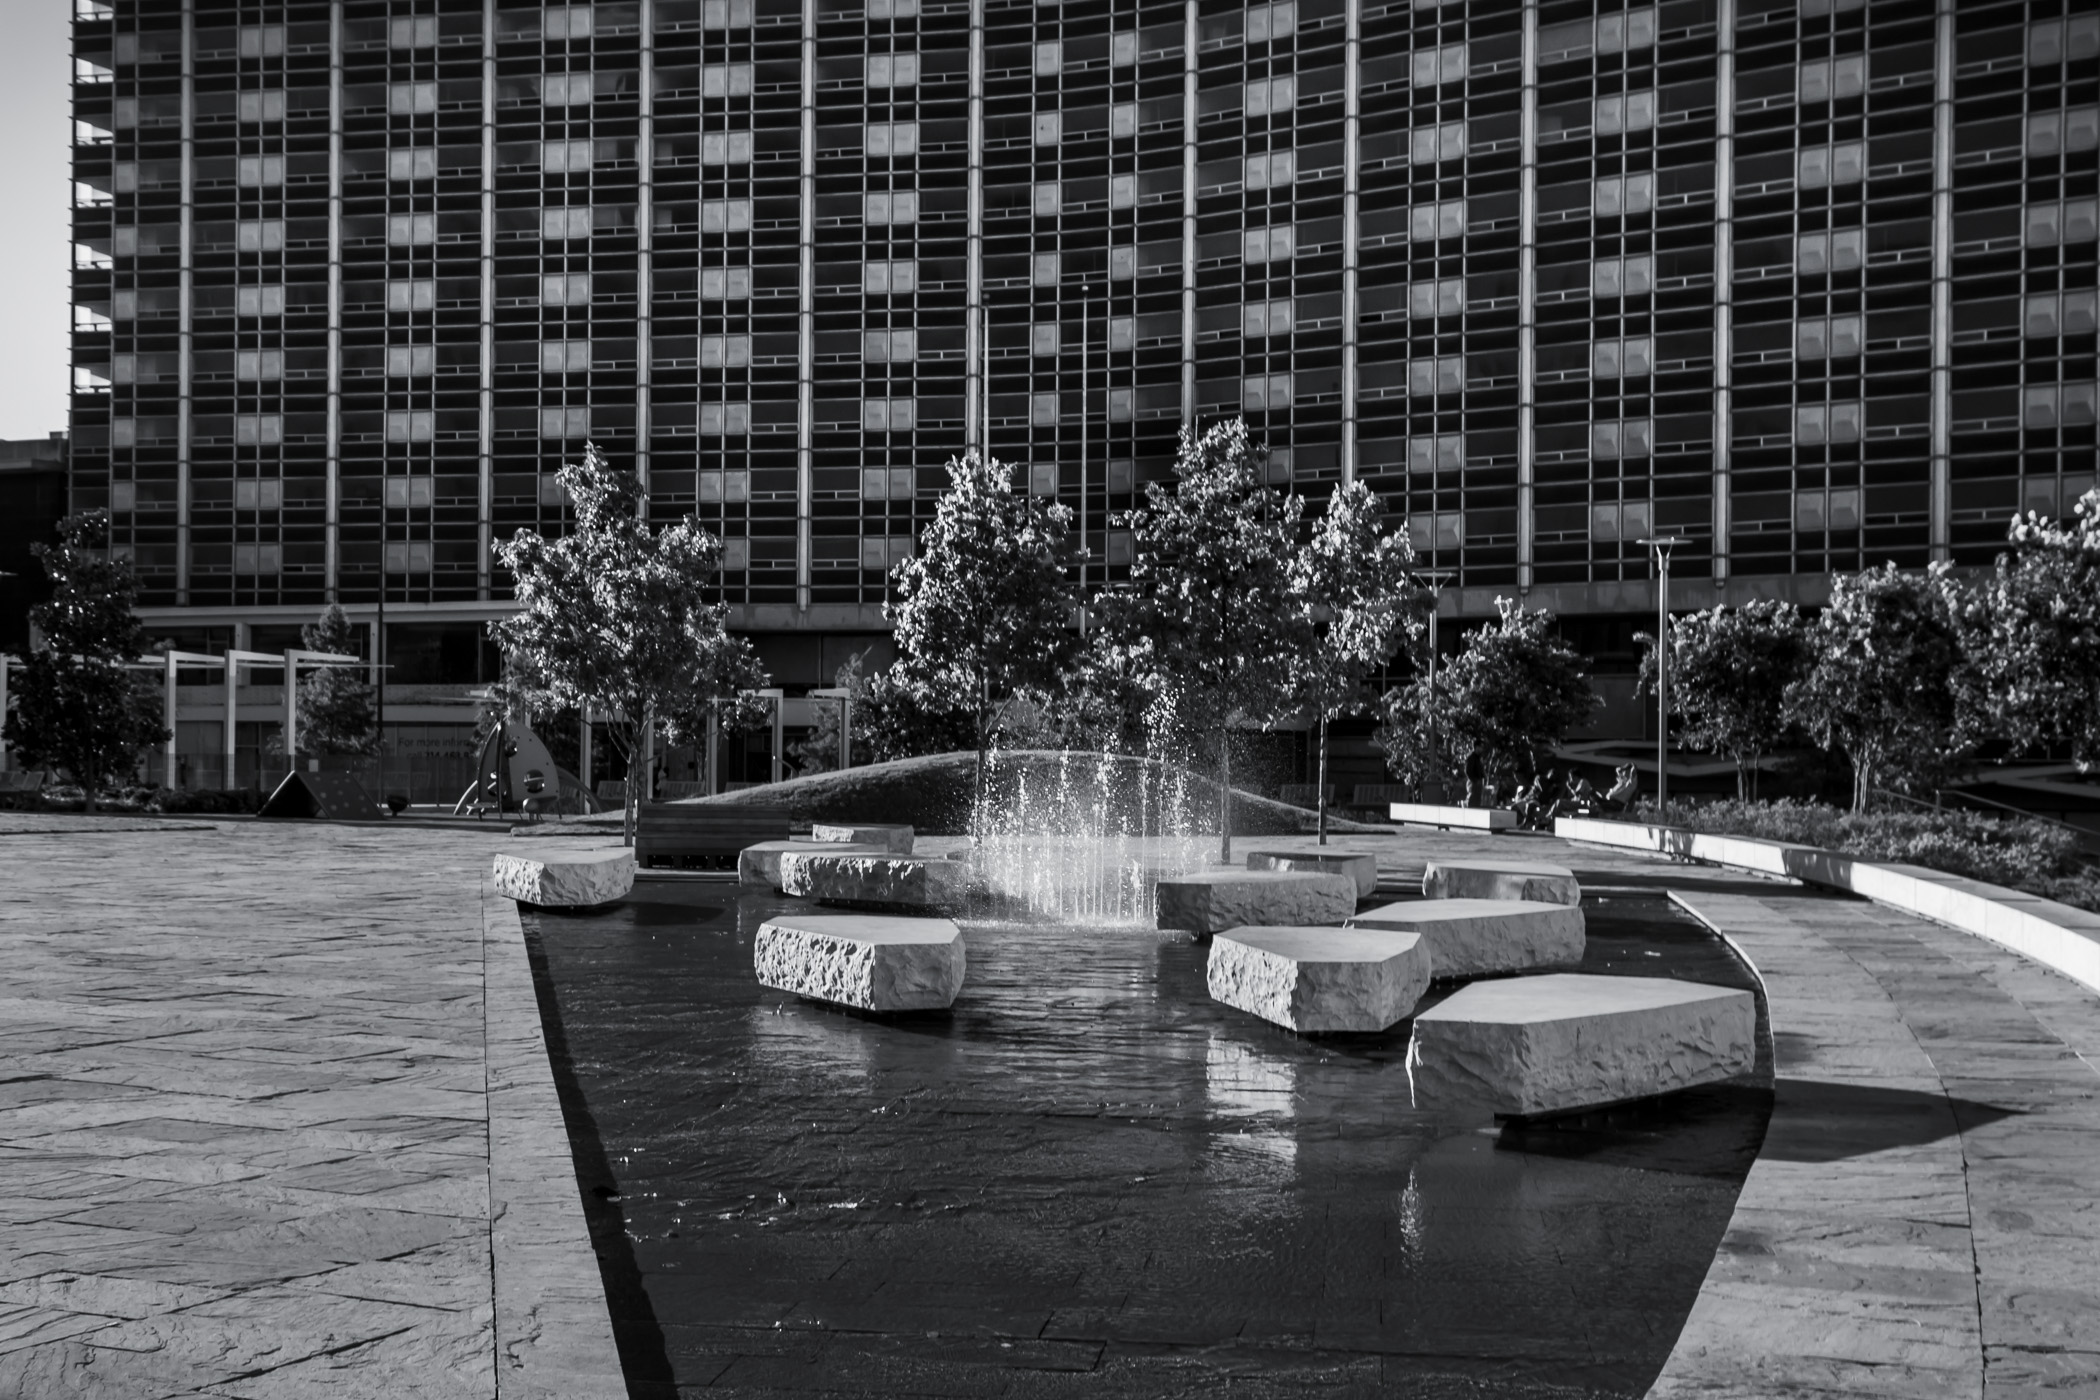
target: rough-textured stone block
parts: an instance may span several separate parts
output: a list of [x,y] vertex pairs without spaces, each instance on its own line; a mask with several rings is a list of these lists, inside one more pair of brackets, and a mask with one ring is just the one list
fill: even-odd
[[819,844],[812,841],[798,839],[761,842],[745,848],[739,853],[738,864],[739,884],[746,887],[767,887],[777,891],[782,888],[781,857],[789,853],[886,855],[887,848],[879,844]]
[[1493,860],[1484,861],[1432,858],[1426,863],[1422,886],[1423,895],[1433,899],[1454,899],[1465,898],[1578,905],[1582,902],[1579,883],[1570,868],[1549,863]]
[[587,907],[614,902],[630,893],[636,876],[636,863],[631,849],[620,847],[567,847],[539,846],[529,851],[503,851],[494,857],[494,883],[500,893],[519,902],[546,907]]
[[1156,892],[1156,926],[1209,934],[1240,926],[1313,926],[1342,924],[1356,907],[1356,884],[1349,876],[1316,872],[1253,871],[1228,868],[1188,873],[1160,880]]
[[780,856],[780,888],[787,895],[837,903],[936,909],[956,907],[965,899],[970,889],[969,867],[960,861],[881,854],[842,854],[815,844]]
[[1665,979],[1553,974],[1470,985],[1415,1018],[1408,1063],[1417,1101],[1476,1103],[1504,1115],[1531,1115],[1591,1108],[1720,1080],[1752,1069],[1755,1062],[1755,1002],[1750,992]]
[[816,822],[812,824],[811,839],[819,843],[838,843],[875,846],[894,854],[907,855],[913,853],[915,834],[913,826],[906,824],[863,823],[857,824]]
[[1351,926],[1420,932],[1429,945],[1434,977],[1441,980],[1578,965],[1585,949],[1585,919],[1580,907],[1535,902],[1476,899],[1447,899],[1392,903],[1346,920]]
[[1410,1014],[1431,980],[1430,955],[1419,935],[1399,931],[1322,927],[1240,927],[1215,935],[1207,964],[1207,984],[1213,999],[1298,1032],[1381,1032]]
[[957,926],[947,919],[844,914],[780,916],[763,923],[755,939],[755,970],[763,985],[809,997],[878,1012],[935,1009],[951,1006],[963,983],[967,966],[963,942]]
[[1378,880],[1376,857],[1374,853],[1333,850],[1256,850],[1247,855],[1247,869],[1254,870],[1306,871],[1347,875],[1354,881],[1358,898],[1368,898],[1375,890]]

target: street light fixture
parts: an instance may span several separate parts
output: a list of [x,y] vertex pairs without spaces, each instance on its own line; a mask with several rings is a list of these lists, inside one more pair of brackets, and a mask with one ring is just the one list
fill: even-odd
[[1658,726],[1657,749],[1657,821],[1663,820],[1667,802],[1668,698],[1667,692],[1668,674],[1669,570],[1672,550],[1691,543],[1686,536],[1669,535],[1643,539],[1638,542],[1653,551],[1657,563],[1658,591],[1658,630],[1656,636]]
[[1443,801],[1442,773],[1438,760],[1434,694],[1439,641],[1438,619],[1442,589],[1456,576],[1451,570],[1417,571],[1414,578],[1429,590],[1433,604],[1428,619],[1427,703],[1424,710],[1427,727],[1427,758],[1423,788],[1423,801],[1429,805],[1441,805]]

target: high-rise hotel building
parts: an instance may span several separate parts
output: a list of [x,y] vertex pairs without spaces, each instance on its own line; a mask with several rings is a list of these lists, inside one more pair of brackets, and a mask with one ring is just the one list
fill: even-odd
[[1989,560],[2014,509],[2060,510],[2095,479],[2095,130],[2100,127],[2100,13],[2060,0],[1695,0],[1627,8],[1583,0],[626,0],[536,7],[500,0],[77,0],[73,502],[110,508],[161,630],[279,630],[331,600],[460,640],[509,597],[491,547],[521,527],[562,528],[554,470],[591,440],[647,480],[658,519],[693,513],[727,541],[722,594],[789,680],[812,681],[880,629],[887,570],[927,521],[951,453],[985,448],[1079,511],[1096,583],[1128,563],[1113,516],[1167,469],[1179,428],[1244,412],[1277,475],[1316,496],[1352,477],[1381,491],[1468,614],[1509,592],[1577,618],[1653,607],[1644,536],[1677,532],[1677,598],[1817,597],[1829,570]]

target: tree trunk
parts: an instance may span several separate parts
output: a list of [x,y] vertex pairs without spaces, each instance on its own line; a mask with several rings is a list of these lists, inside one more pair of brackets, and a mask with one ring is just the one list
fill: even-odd
[[1740,753],[1737,758],[1738,796],[1739,801],[1748,802],[1750,798],[1751,767]]
[[1317,740],[1318,748],[1316,799],[1318,845],[1327,845],[1328,823],[1327,802],[1325,794],[1328,759],[1328,718],[1324,711],[1319,715]]
[[982,845],[985,832],[988,750],[993,718],[989,708],[988,683],[981,682],[979,707],[976,726],[977,745],[973,808],[971,822],[973,844]]
[[97,786],[96,777],[91,767],[83,774],[84,814],[94,814],[96,810],[96,794]]
[[1219,783],[1220,864],[1229,866],[1231,862],[1231,827],[1232,815],[1229,736],[1229,726],[1220,729],[1219,741],[1220,776]]

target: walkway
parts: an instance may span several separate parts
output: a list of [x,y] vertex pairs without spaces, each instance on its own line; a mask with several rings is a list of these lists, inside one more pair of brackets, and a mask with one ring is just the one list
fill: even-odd
[[0,967],[0,1240],[0,1395],[494,1397],[529,1396],[624,1396],[546,1057],[514,908],[483,893],[490,834],[333,825],[219,824],[0,814]]

